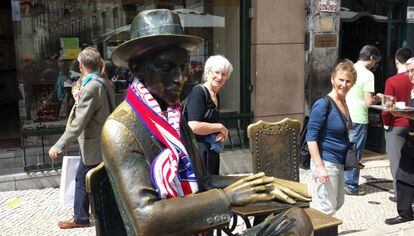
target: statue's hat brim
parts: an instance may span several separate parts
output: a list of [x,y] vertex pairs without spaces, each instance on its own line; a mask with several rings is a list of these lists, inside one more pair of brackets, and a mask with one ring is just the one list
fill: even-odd
[[114,49],[112,53],[112,60],[115,65],[123,67],[128,68],[128,62],[131,57],[137,58],[147,52],[157,48],[163,48],[172,45],[183,48],[189,52],[195,51],[201,44],[203,42],[202,38],[190,35],[180,35],[166,34],[164,35],[158,35],[146,36],[138,38],[135,38],[123,43]]
[[203,39],[199,37],[185,34],[180,21],[179,15],[175,12],[165,9],[154,9],[152,10],[146,10],[141,12],[136,16],[131,24],[130,35],[131,33],[131,39],[115,48],[115,49],[112,53],[112,60],[115,65],[128,68],[128,61],[132,58],[138,58],[144,55],[148,52],[158,49],[165,48],[172,45],[183,48],[189,52],[196,50],[203,41]]

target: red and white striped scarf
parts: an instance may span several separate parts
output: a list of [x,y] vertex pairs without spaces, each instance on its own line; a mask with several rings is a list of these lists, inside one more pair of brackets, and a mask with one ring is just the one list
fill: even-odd
[[126,102],[130,104],[139,118],[152,136],[156,138],[165,148],[151,163],[151,179],[154,186],[159,194],[160,198],[172,198],[198,192],[198,184],[191,161],[180,137],[180,124],[181,114],[179,106],[169,106],[167,109],[167,117],[165,117],[158,103],[139,80],[136,77],[127,90]]

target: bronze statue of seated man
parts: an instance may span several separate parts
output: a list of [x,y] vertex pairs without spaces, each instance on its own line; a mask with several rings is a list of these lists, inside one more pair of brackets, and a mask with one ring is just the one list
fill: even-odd
[[181,117],[179,97],[184,81],[182,73],[189,61],[189,53],[195,50],[202,42],[201,38],[184,34],[177,14],[168,10],[147,10],[138,14],[131,25],[131,40],[120,45],[113,51],[112,60],[118,66],[128,67],[134,79],[129,88],[125,99],[106,121],[102,133],[103,158],[128,235],[188,235],[224,226],[230,222],[232,207],[263,201],[268,201],[278,198],[294,203],[293,199],[284,194],[292,191],[291,197],[309,200],[307,193],[283,187],[283,182],[279,182],[274,178],[260,173],[246,177],[214,176],[208,174],[198,154],[194,137],[185,120]]

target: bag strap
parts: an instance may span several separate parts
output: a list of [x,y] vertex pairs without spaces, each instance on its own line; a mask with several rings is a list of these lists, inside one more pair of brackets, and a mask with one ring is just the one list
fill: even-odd
[[111,101],[110,100],[109,93],[107,87],[103,82],[96,78],[92,81],[95,81],[99,83],[103,86],[104,90],[105,90],[108,103],[110,109],[110,113],[112,113],[114,110],[114,108]]
[[207,87],[206,87],[202,84],[198,85],[201,86],[205,95],[205,99],[207,102],[208,98],[208,94],[209,92]]
[[[188,98],[189,97],[185,98],[181,104],[182,106],[182,110],[181,112],[182,116],[186,116],[187,108]],[[195,86],[193,87],[199,86],[201,87],[205,95],[205,101],[207,102],[209,93],[207,88],[203,85],[202,84],[198,84]],[[204,118],[209,112],[208,108],[206,112],[204,115]]]
[[[326,96],[322,98],[324,99],[326,104],[325,109],[326,110],[324,118],[324,124],[323,124],[325,127],[327,120],[328,115],[330,112],[331,108],[331,104],[329,99],[327,95]],[[306,134],[308,129],[308,126],[309,118],[305,118],[304,125],[300,135],[301,143],[301,144],[304,143]]]
[[348,139],[348,143],[350,142],[349,137],[349,129],[347,123],[345,114],[341,111],[335,102],[331,97],[327,96],[328,98],[334,105],[338,111],[340,115],[342,121],[345,127],[345,130],[346,136]]

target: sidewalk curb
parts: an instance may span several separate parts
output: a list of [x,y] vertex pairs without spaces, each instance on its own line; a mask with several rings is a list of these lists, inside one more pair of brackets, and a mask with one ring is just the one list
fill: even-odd
[[57,170],[43,171],[39,172],[21,173],[17,174],[7,175],[0,176],[0,192],[7,191],[14,191],[32,189],[55,188],[60,187],[60,182],[61,170],[59,169]]

